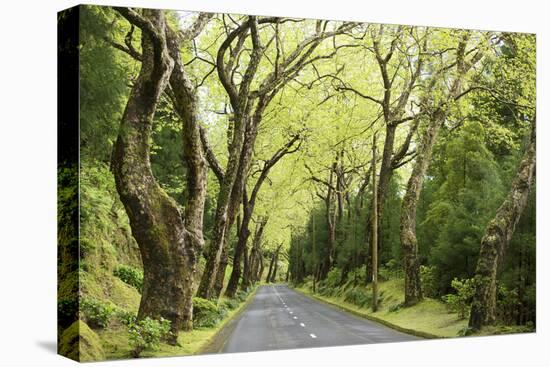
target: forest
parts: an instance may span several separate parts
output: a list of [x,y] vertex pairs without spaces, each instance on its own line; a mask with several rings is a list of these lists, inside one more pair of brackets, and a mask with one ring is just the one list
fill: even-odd
[[[284,283],[307,295],[345,307],[425,337],[446,337],[535,331],[536,321],[536,63],[536,38],[530,34],[259,16],[91,6],[85,5],[59,13],[59,25],[78,17],[79,94],[79,162],[61,161],[58,166],[59,302],[60,353],[85,360],[201,353],[224,324],[246,306],[260,284]],[[80,223],[78,240],[71,224]]]

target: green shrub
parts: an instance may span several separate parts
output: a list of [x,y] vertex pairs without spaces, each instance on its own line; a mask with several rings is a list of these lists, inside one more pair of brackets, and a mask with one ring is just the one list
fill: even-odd
[[369,307],[372,303],[372,295],[365,289],[361,287],[354,287],[345,292],[344,297],[345,301],[360,307]]
[[206,328],[213,327],[219,323],[227,314],[227,308],[222,305],[219,305],[213,301],[205,299],[198,297],[193,297],[193,323],[194,327],[199,328]]
[[475,290],[475,286],[474,279],[468,279],[460,280],[456,278],[452,281],[451,285],[455,290],[457,294],[449,294],[442,297],[443,300],[449,307],[453,312],[457,312],[460,319],[465,319],[469,314],[469,310]]
[[340,287],[345,290],[346,290],[351,287],[353,287],[360,283],[364,280],[365,276],[365,274],[364,270],[360,269],[354,269],[349,272],[347,276],[347,280],[345,282],[343,287]]
[[118,321],[124,325],[128,327],[135,323],[137,319],[137,315],[135,312],[122,310],[118,310],[114,313]]
[[143,285],[143,272],[140,270],[131,266],[124,265],[120,265],[114,270],[113,274],[119,278],[124,282],[129,285],[135,287],[140,293]]
[[337,268],[333,268],[328,272],[326,279],[319,282],[318,291],[321,295],[330,296],[335,296],[338,291],[339,285],[341,278],[341,271]]
[[235,309],[239,306],[240,302],[237,300],[232,298],[224,301],[224,304],[227,309],[231,310]]
[[235,295],[235,297],[234,297],[238,302],[242,302],[246,301],[247,297],[248,297],[249,291],[239,290]]
[[137,358],[145,349],[155,350],[159,347],[161,340],[170,333],[170,321],[162,318],[160,320],[155,320],[148,317],[147,318],[131,323],[128,328],[129,334],[129,342],[133,349],[132,352],[133,356]]
[[435,266],[428,266],[420,265],[420,273],[422,292],[423,296],[432,298],[436,297],[437,293],[438,286]]
[[101,329],[106,327],[112,314],[113,314],[115,310],[114,307],[109,304],[101,303],[103,302],[93,299],[87,298],[83,298],[80,303],[80,310],[84,320],[91,328],[96,329]]
[[516,289],[509,290],[506,286],[498,286],[497,309],[497,313],[498,319],[502,322],[506,324],[514,324],[516,320],[517,309],[521,302],[518,293]]

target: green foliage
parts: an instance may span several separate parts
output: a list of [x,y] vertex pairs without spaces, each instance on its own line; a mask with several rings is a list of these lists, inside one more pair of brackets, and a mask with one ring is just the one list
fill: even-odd
[[444,302],[446,303],[453,312],[457,312],[460,319],[464,319],[468,317],[471,303],[475,290],[475,283],[474,279],[465,279],[461,280],[454,278],[451,284],[452,288],[457,292],[454,294],[448,294],[443,297]]
[[225,300],[224,301],[224,307],[230,310],[236,309],[239,306],[240,302],[240,301],[234,298],[230,298]]
[[469,278],[473,276],[479,250],[479,246],[485,227],[502,201],[504,191],[497,165],[492,154],[485,146],[485,131],[483,126],[476,122],[466,122],[458,134],[447,141],[443,150],[438,152],[443,160],[433,168],[441,171],[439,185],[425,214],[425,218],[420,224],[419,243],[429,247],[429,263],[437,268],[438,293],[445,294],[451,290],[451,281],[455,278]]
[[426,297],[435,298],[437,295],[438,284],[437,273],[435,266],[428,266],[420,265],[420,272],[422,292],[423,296]]
[[162,318],[160,320],[156,320],[146,317],[147,318],[131,323],[128,328],[129,336],[129,342],[133,349],[132,353],[137,359],[144,350],[157,350],[162,339],[169,335],[171,322]]
[[372,304],[372,292],[367,291],[367,289],[359,286],[351,288],[344,293],[344,300],[350,303],[363,308],[370,307]]
[[118,310],[114,313],[118,321],[122,324],[128,327],[132,325],[136,322],[137,318],[137,314],[132,311]]
[[143,271],[134,267],[125,265],[120,265],[114,270],[113,274],[119,278],[124,282],[129,285],[134,287],[141,292],[143,284]]
[[216,326],[227,314],[227,309],[224,304],[219,305],[214,301],[205,299],[198,297],[193,297],[193,326],[197,328],[207,328]]
[[337,268],[332,268],[327,275],[327,278],[319,282],[318,289],[319,294],[329,296],[335,295],[337,291],[340,284],[341,276],[341,271]]
[[247,299],[248,295],[250,292],[250,290],[238,290],[234,298],[239,302],[243,302]]
[[96,329],[100,329],[104,328],[108,325],[110,317],[112,316],[116,309],[111,305],[98,300],[87,298],[82,298],[80,302],[80,310],[82,314],[84,320],[91,328]]
[[117,40],[123,40],[126,30],[123,22],[112,23],[116,14],[110,7],[82,6],[80,13],[80,62],[79,66],[80,76],[80,140],[82,156],[86,159],[90,158],[104,162],[109,162],[110,154],[118,132],[118,127],[129,91],[128,84],[128,76],[132,75],[135,62],[127,55],[117,50],[105,42],[105,38]]

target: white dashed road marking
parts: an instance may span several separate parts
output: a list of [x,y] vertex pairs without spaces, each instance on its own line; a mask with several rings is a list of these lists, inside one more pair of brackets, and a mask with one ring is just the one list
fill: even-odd
[[318,337],[314,334],[310,334],[310,337],[312,338],[316,338]]
[[298,317],[294,316],[293,319],[298,319]]
[[304,323],[300,323],[300,324],[301,327],[305,327],[305,324]]

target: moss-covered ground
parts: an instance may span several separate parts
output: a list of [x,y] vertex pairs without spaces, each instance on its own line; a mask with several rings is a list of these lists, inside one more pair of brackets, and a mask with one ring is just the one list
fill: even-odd
[[[253,290],[248,296],[247,300],[234,309],[229,311],[222,321],[215,326],[210,328],[201,328],[195,329],[189,332],[180,332],[178,339],[178,345],[172,346],[162,342],[158,350],[147,350],[142,353],[141,357],[145,358],[150,357],[184,356],[197,354],[207,347],[217,333],[222,329],[244,308],[255,293]],[[118,325],[98,332],[99,338],[102,344],[106,359],[123,359],[132,358],[131,352],[131,348],[128,342],[128,333],[124,326]],[[226,301],[225,297],[221,297],[220,302]]]
[[[379,283],[380,304],[377,311],[373,312],[370,305],[359,306],[346,300],[345,289],[336,290],[323,295],[318,292],[313,293],[311,281],[294,288],[304,294],[336,307],[343,309],[356,315],[376,321],[401,331],[427,338],[445,338],[461,336],[467,329],[468,319],[460,319],[456,313],[449,310],[443,302],[430,298],[426,298],[412,307],[402,307],[404,283],[404,279],[392,279]],[[484,328],[481,332],[472,335],[490,335],[531,331],[524,328],[515,326],[492,326]],[[367,294],[372,292],[371,286],[367,286],[362,289]]]

